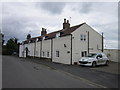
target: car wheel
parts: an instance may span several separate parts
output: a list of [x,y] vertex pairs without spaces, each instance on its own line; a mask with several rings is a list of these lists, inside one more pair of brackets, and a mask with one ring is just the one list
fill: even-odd
[[105,64],[107,67],[109,65],[109,61],[107,60]]
[[92,64],[92,67],[96,67],[96,63],[95,60]]

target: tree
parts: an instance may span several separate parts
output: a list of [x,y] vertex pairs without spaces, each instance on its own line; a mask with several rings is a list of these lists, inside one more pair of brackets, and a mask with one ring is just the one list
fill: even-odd
[[5,46],[3,46],[3,54],[12,55],[14,51],[15,52],[18,53],[19,51],[19,46],[18,39],[14,37],[15,38],[10,38],[7,42]]
[[3,45],[5,41],[4,38],[4,34],[2,34],[2,45]]

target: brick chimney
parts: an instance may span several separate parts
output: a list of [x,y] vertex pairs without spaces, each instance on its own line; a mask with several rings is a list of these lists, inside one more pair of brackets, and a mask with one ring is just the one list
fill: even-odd
[[70,26],[69,20],[68,19],[66,23],[66,19],[64,19],[63,28],[64,29],[71,27]]
[[41,35],[42,36],[47,34],[47,32],[45,28],[42,28]]
[[27,36],[27,39],[30,39],[31,37],[31,35],[29,33]]

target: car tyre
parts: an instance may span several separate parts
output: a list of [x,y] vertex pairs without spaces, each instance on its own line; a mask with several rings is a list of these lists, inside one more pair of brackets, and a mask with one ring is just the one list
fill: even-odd
[[95,60],[92,64],[92,67],[96,67],[96,63]]
[[105,64],[107,67],[109,65],[109,61],[107,60]]

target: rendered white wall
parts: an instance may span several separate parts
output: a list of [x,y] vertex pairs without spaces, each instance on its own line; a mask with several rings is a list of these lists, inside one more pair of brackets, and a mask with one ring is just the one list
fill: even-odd
[[19,48],[19,57],[23,57],[23,45],[20,45]]
[[24,52],[24,57],[26,57],[26,52],[25,48],[27,47],[29,52],[28,51],[28,56],[34,56],[34,49],[35,43],[27,43],[29,44],[24,44],[23,47],[22,51],[23,49]]
[[40,57],[40,52],[41,42],[36,42],[35,46],[36,44],[35,49],[35,57]]
[[[42,43],[42,57],[49,58],[51,58],[51,39],[47,40],[43,40]],[[49,57],[47,56],[47,52],[49,52]],[[44,57],[43,55],[43,51],[45,55]]]
[[[73,63],[76,62],[78,62],[81,57],[81,52],[83,51],[87,51],[88,53],[88,30],[89,32],[89,48],[92,48],[94,50],[89,50],[89,53],[92,53],[101,52],[102,46],[102,39],[101,35],[94,30],[86,24],[83,25],[76,30],[72,33],[73,37],[72,42],[73,40],[73,46],[72,44],[73,52],[72,57]],[[86,41],[81,41],[80,38],[80,34],[82,34],[86,35]],[[98,47],[100,50],[97,49],[97,45],[98,43]]]
[[[53,39],[53,56],[52,61],[55,62],[66,64],[70,64],[71,56],[71,36],[70,35],[68,36],[56,38]],[[59,51],[59,57],[56,57],[56,51]],[[67,47],[64,47],[64,43],[66,46]],[[69,50],[70,53],[68,53]]]
[[[86,24],[85,24],[83,25],[72,33],[72,64],[74,64],[74,62],[78,62],[81,57],[81,52],[83,51],[87,51],[88,49],[88,36],[87,32],[89,31],[89,48],[90,48],[94,49],[89,51],[91,53],[101,52],[102,46],[102,36],[94,30],[89,26]],[[70,64],[71,62],[71,37],[70,35],[68,36],[61,37],[55,38],[53,38],[53,50],[52,54],[53,56],[52,60],[53,62],[57,62],[66,64]],[[29,54],[29,56],[34,56],[34,55],[39,58],[41,53],[42,56],[41,57],[50,58],[51,58],[51,39],[48,40],[44,40],[41,42],[31,43],[27,44],[24,45],[24,48],[28,47],[28,50],[31,51],[27,54]],[[80,34],[82,34],[86,35],[86,41],[81,41],[80,38]],[[60,57],[56,57],[56,51],[59,51],[60,53]],[[42,52],[40,52],[41,43],[42,43],[42,50],[41,50]],[[22,52],[22,45],[20,48],[20,52]],[[49,52],[49,57],[47,57],[47,52]],[[42,51],[43,53],[44,51],[45,55],[44,57]],[[65,43],[66,47],[64,47],[64,45]],[[98,49],[97,47],[98,44]],[[26,55],[26,52],[24,52],[25,53]],[[21,54],[20,55],[21,57]],[[25,55],[24,56],[25,58]]]

